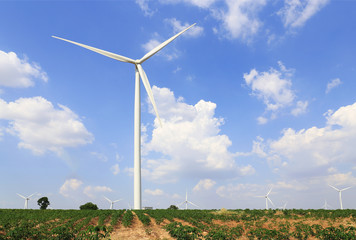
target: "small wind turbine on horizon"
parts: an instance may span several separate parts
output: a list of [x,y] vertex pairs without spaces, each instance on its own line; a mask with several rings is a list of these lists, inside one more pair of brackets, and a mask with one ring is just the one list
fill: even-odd
[[186,200],[176,206],[179,207],[181,204],[182,206],[185,202],[186,208],[185,208],[187,211],[188,207],[188,203],[195,206],[199,208],[200,207],[195,204],[189,201],[188,202],[187,192],[186,190]]
[[113,209],[114,202],[115,203],[122,200],[122,199],[117,200],[113,201],[104,196],[103,196],[106,200],[110,202],[110,209]]
[[142,81],[153,107],[158,120],[161,126],[162,125],[155,102],[149,81],[141,65],[144,62],[155,54],[179,36],[192,27],[197,23],[195,23],[188,27],[151,50],[145,55],[140,59],[136,60],[106,51],[86,45],[69,40],[54,36],[52,37],[71,43],[90,50],[122,62],[130,63],[135,65],[135,90],[134,131],[134,209],[142,209],[141,188],[141,114],[140,81],[140,77]]
[[270,209],[268,207],[268,201],[274,206],[273,202],[271,200],[268,196],[271,192],[272,190],[272,188],[271,188],[266,195],[261,196],[257,196],[257,197],[261,197],[265,198],[266,204],[266,210]]
[[284,210],[285,210],[288,202],[286,202],[283,206],[279,207],[279,209]]
[[325,202],[323,206],[321,207],[326,210],[328,209],[329,206],[330,208],[333,207],[329,205],[325,199]]
[[344,191],[349,189],[352,187],[347,187],[343,189],[339,189],[329,184],[329,186],[333,188],[337,191],[339,192],[340,209],[343,210],[342,199],[342,195],[341,197],[342,193],[341,195],[342,191]]
[[25,197],[22,195],[17,193],[17,195],[24,199],[25,199],[24,209],[28,209],[28,202],[30,199],[35,193],[32,194],[27,197]]

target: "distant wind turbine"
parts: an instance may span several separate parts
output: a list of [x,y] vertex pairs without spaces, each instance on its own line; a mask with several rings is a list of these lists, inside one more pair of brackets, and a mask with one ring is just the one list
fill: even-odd
[[162,125],[155,102],[149,81],[141,65],[144,62],[186,31],[195,25],[195,23],[180,32],[159,45],[150,51],[140,59],[134,60],[133,59],[116,54],[96,48],[79,43],[69,40],[54,36],[53,37],[82,47],[122,62],[130,63],[135,65],[135,100],[134,123],[134,209],[141,209],[142,205],[141,192],[141,115],[140,92],[140,83],[139,79],[141,78],[149,98],[153,106],[156,115],[158,119],[161,126]]
[[106,200],[110,202],[110,209],[113,209],[114,202],[115,203],[122,200],[122,199],[117,200],[113,201],[112,201],[106,197],[104,196],[103,196]]
[[262,196],[258,196],[256,197],[261,197],[265,198],[266,204],[266,210],[270,209],[268,207],[268,201],[274,206],[273,202],[271,200],[268,196],[271,192],[272,191],[272,187],[267,194]]
[[184,204],[185,202],[186,208],[185,208],[187,211],[188,207],[188,203],[195,206],[199,208],[200,207],[195,204],[189,201],[188,202],[187,192],[186,190],[186,200],[176,206],[180,207],[179,206]]
[[349,187],[342,189],[341,190],[331,185],[328,185],[333,188],[337,191],[339,192],[339,197],[340,205],[340,209],[343,209],[342,200],[342,196],[341,195],[342,191],[344,191],[351,188],[352,187]]
[[288,202],[286,202],[283,206],[279,207],[279,209],[284,210],[285,210]]
[[25,199],[24,209],[28,209],[28,200],[30,200],[30,198],[36,193],[34,193],[27,197],[24,197],[24,196],[17,193],[17,195],[24,199]]
[[326,210],[328,209],[328,207],[332,208],[331,207],[327,202],[325,199],[325,202],[323,206],[321,207]]

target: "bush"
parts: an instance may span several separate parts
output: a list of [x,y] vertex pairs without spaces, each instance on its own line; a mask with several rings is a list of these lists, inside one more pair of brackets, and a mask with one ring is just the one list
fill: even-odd
[[80,210],[98,210],[98,206],[97,205],[92,203],[93,202],[89,202],[85,204],[80,206]]
[[167,209],[172,210],[177,210],[178,208],[178,207],[174,205],[169,205],[171,206]]

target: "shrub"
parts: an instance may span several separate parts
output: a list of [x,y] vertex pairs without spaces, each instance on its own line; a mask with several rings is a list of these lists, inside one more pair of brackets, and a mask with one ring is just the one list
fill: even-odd
[[89,202],[85,204],[80,206],[80,210],[98,210],[98,206],[97,205],[92,203],[93,202]]

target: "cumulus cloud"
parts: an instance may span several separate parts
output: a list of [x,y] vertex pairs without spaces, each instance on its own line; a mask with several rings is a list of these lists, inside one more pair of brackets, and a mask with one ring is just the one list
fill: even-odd
[[305,23],[329,2],[329,0],[285,0],[284,3],[284,7],[277,13],[281,16],[284,26],[286,27],[290,27],[295,28],[304,26]]
[[32,98],[21,98],[13,102],[8,103],[1,99],[0,100],[0,119],[9,121],[9,125],[6,129],[8,133],[18,137],[20,140],[19,147],[31,150],[35,154],[43,154],[47,151],[52,151],[60,155],[65,147],[75,147],[86,144],[91,143],[94,139],[91,133],[87,130],[79,117],[67,107],[59,104],[59,109],[55,108],[52,103],[42,97],[34,97]]
[[[172,18],[170,19],[166,19],[167,22],[172,25],[173,29],[175,34],[185,29],[191,25],[192,24],[187,23],[183,24],[178,20],[176,18]],[[190,29],[183,34],[182,36],[194,37],[198,37],[202,35],[204,30],[204,28],[196,25]]]
[[[222,177],[250,174],[253,170],[252,166],[248,166],[247,172],[244,166],[239,166],[235,163],[234,154],[227,150],[231,144],[229,137],[220,133],[220,127],[223,123],[223,119],[214,116],[215,112],[216,104],[202,100],[194,105],[190,105],[184,102],[182,98],[175,98],[173,92],[166,88],[160,88],[153,86],[152,90],[156,101],[158,110],[161,118],[163,127],[160,127],[156,118],[150,141],[143,142],[143,152],[146,154],[144,163],[144,167],[148,172],[148,176],[154,180],[175,181],[178,175],[184,174],[204,178],[214,175],[218,175]],[[159,153],[161,157],[150,158],[149,153]],[[154,115],[153,108],[149,111]]]
[[110,169],[114,175],[117,175],[120,171],[119,164],[114,164],[116,165],[113,165]]
[[292,108],[291,114],[295,116],[297,116],[305,113],[307,109],[308,105],[308,101],[298,101],[296,104],[296,106],[293,110]]
[[138,4],[141,9],[144,13],[145,16],[154,16],[152,15],[156,12],[151,9],[150,8],[148,4],[149,2],[149,0],[135,0],[136,4]]
[[95,198],[95,197],[98,193],[111,192],[112,192],[112,189],[110,187],[104,186],[88,186],[84,188],[83,193],[89,197],[91,198]]
[[307,168],[309,169],[324,166],[326,167],[331,164],[343,162],[349,163],[353,163],[356,152],[354,145],[356,141],[356,102],[354,104],[342,107],[335,112],[329,111],[326,116],[326,126],[319,128],[314,126],[308,129],[302,129],[298,131],[291,128],[285,129],[283,132],[283,136],[277,140],[271,141],[269,145],[270,150],[269,155],[269,159],[282,159],[287,162],[290,169],[296,171]]
[[340,85],[341,84],[342,84],[341,80],[339,78],[335,78],[337,79],[334,79],[329,82],[328,82],[326,90],[326,93],[328,93],[334,88]]
[[83,182],[77,179],[68,179],[70,180],[66,180],[64,184],[60,187],[59,193],[64,196],[67,197],[69,197],[71,193],[72,192],[78,189],[83,183]]
[[[226,37],[233,39],[241,39],[248,42],[258,32],[262,25],[262,22],[258,18],[258,14],[261,9],[265,6],[267,0],[243,0],[239,1],[233,0],[225,0],[227,7],[227,11],[221,10],[219,9],[215,10],[213,16],[222,22],[222,29]],[[216,30],[217,33],[221,33],[221,31]]]
[[202,179],[204,180],[200,180],[197,185],[193,188],[193,191],[195,191],[208,190],[212,188],[216,183],[214,180],[210,179]]
[[[274,119],[276,116],[278,111],[282,109],[296,105],[291,113],[296,116],[305,113],[308,105],[308,101],[299,101],[295,103],[296,96],[292,88],[292,83],[291,78],[293,75],[293,69],[288,69],[284,66],[282,62],[278,62],[280,69],[279,71],[271,67],[268,72],[259,72],[255,69],[251,69],[250,73],[246,73],[243,75],[246,85],[252,89],[252,95],[256,96],[258,99],[262,100],[266,107],[265,111],[271,113],[270,119]],[[257,119],[259,124],[264,124],[268,122],[268,118],[261,116]]]
[[208,8],[216,2],[218,0],[158,0],[162,3],[167,4],[171,4],[184,3],[188,4],[202,8]]
[[154,196],[160,196],[164,194],[164,193],[161,189],[149,190],[151,189],[146,189],[145,188],[144,193]]
[[[328,176],[327,175],[326,182],[341,189],[344,187],[352,186],[356,186],[356,179],[352,174],[352,172],[347,172],[349,173],[335,173]],[[341,186],[343,187],[338,187]]]
[[48,79],[47,74],[43,71],[39,65],[34,63],[29,63],[27,59],[19,59],[15,52],[11,52],[7,53],[0,50],[0,86],[19,88],[24,88],[34,86],[34,82],[33,79],[36,78],[41,80],[47,83]]

